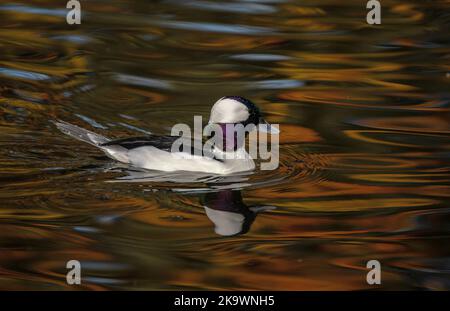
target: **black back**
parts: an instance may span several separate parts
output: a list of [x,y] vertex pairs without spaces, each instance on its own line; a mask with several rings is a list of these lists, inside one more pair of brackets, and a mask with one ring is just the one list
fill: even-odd
[[[148,134],[150,135],[136,137],[132,137],[108,141],[100,146],[120,146],[129,150],[135,149],[140,147],[149,146],[157,148],[164,151],[171,152],[172,146],[175,141],[181,138],[181,136],[176,136],[158,135]],[[194,140],[191,140],[191,147],[189,151],[191,155],[202,155],[206,157],[213,158],[218,161],[223,162],[223,161],[214,157],[214,154],[210,153],[204,153],[202,149],[196,148]],[[201,145],[201,148],[203,147],[203,141]]]
[[153,146],[159,149],[166,151],[170,151],[174,142],[181,137],[175,136],[155,135],[149,134],[151,135],[136,137],[132,137],[114,140],[108,142],[101,145],[102,146],[110,146],[117,145],[125,148],[130,150],[133,149],[145,146]]

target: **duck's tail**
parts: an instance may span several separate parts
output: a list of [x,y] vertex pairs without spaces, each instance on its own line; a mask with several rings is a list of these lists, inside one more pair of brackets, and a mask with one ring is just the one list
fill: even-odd
[[102,144],[106,143],[111,140],[103,136],[90,131],[69,123],[62,121],[54,121],[57,128],[62,132],[74,138],[98,147]]
[[63,121],[58,120],[53,122],[60,131],[76,139],[90,144],[99,148],[107,154],[110,157],[121,162],[130,163],[127,155],[127,151],[125,148],[118,146],[101,146],[111,140],[106,137],[77,126]]

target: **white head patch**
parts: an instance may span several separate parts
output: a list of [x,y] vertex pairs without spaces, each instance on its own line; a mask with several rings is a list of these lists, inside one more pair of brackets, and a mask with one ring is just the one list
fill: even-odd
[[209,123],[237,123],[246,121],[250,115],[248,108],[242,103],[234,99],[228,98],[221,98],[214,104],[212,108]]

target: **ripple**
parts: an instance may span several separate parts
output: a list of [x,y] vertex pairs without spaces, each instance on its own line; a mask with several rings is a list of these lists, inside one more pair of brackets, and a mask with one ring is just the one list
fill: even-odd
[[0,5],[0,10],[7,11],[26,13],[31,14],[44,15],[61,17],[65,17],[67,14],[67,10],[63,9],[54,9],[37,7],[22,5],[7,4],[5,5]]
[[51,79],[51,77],[45,74],[27,71],[15,69],[1,68],[0,66],[0,75],[6,76],[7,77],[23,79],[27,80],[42,81],[47,81]]
[[252,14],[268,14],[277,12],[277,9],[273,6],[256,3],[250,3],[240,2],[236,3],[222,2],[214,2],[195,0],[181,1],[177,1],[173,0],[167,2],[171,3],[186,6],[199,9],[223,12],[239,13]]
[[90,125],[95,128],[104,129],[109,129],[105,126],[104,126],[96,121],[86,116],[79,114],[75,114],[75,116],[79,117],[81,119],[86,122]]
[[86,233],[90,234],[97,233],[101,233],[102,231],[97,228],[93,227],[85,226],[76,226],[72,229],[75,231],[82,233]]
[[394,131],[374,130],[347,130],[343,132],[351,138],[357,140],[362,141],[373,144],[377,144],[391,146],[414,148],[422,148],[426,147],[433,148],[435,144],[445,140],[445,137],[430,134],[399,132]]
[[175,21],[160,21],[155,23],[163,27],[177,29],[185,30],[190,30],[206,32],[221,33],[228,34],[251,35],[270,35],[276,34],[274,30],[268,27],[258,26],[224,24],[217,23],[199,22]]
[[257,81],[251,84],[250,87],[252,87],[262,89],[285,89],[296,88],[300,88],[304,86],[304,82],[295,80],[284,79],[281,79],[277,80],[273,80]]
[[84,44],[90,43],[93,41],[92,40],[89,36],[83,35],[74,35],[69,34],[65,35],[59,35],[51,37],[51,39],[56,40],[71,42],[71,43]]
[[153,134],[150,131],[143,129],[140,128],[123,122],[120,122],[119,124],[125,127],[135,131],[143,133],[148,135]]
[[88,283],[104,285],[119,285],[127,283],[125,280],[121,279],[106,278],[102,277],[85,276],[82,280]]
[[[424,4],[395,0],[387,4],[386,24],[376,30],[364,24],[363,7],[356,1],[328,1],[318,4],[286,0],[246,0],[92,1],[84,8],[82,26],[67,26],[65,2],[53,0],[39,1],[39,5],[17,0],[15,4],[0,4],[0,80],[0,197],[2,204],[0,211],[0,288],[23,290],[67,290],[65,262],[74,258],[85,264],[83,290],[126,289],[281,289],[288,290],[317,289],[371,289],[364,281],[366,260],[379,257],[384,269],[382,289],[448,289],[448,260],[445,245],[449,230],[449,102],[448,2],[437,1]],[[256,102],[271,122],[280,124],[280,166],[275,170],[220,176],[210,174],[150,172],[116,164],[97,149],[63,136],[48,122],[58,118],[86,126],[112,137],[167,133],[173,124],[192,121],[190,115],[208,115],[211,103],[226,94],[242,95]],[[244,235],[224,237],[216,235],[216,225],[205,210],[205,199],[234,191],[251,212],[261,211]]]
[[248,61],[262,61],[260,62],[267,61],[283,61],[291,59],[291,57],[283,55],[271,54],[238,54],[230,56],[230,58],[239,60]]
[[312,184],[319,183],[326,178],[325,169],[329,164],[330,160],[318,155],[314,155],[298,153],[294,148],[288,147],[284,147],[280,152],[281,156],[279,166],[276,170],[270,171],[245,172],[223,176],[203,173],[191,172],[165,172],[142,170],[129,167],[125,165],[114,165],[107,169],[113,172],[122,174],[109,182],[113,183],[126,183],[139,184],[142,186],[150,187],[145,191],[154,191],[167,190],[178,193],[189,194],[201,194],[220,191],[225,189],[232,190],[255,189],[271,187],[287,187],[291,184],[296,183],[305,183]]
[[403,117],[391,117],[375,118],[354,120],[350,123],[358,125],[372,128],[392,130],[412,132],[427,133],[431,133],[450,134],[450,125],[445,118],[435,116]]
[[140,86],[153,88],[167,90],[173,89],[173,87],[171,83],[167,81],[145,77],[142,77],[124,74],[116,74],[115,73],[114,78],[118,82],[130,85]]

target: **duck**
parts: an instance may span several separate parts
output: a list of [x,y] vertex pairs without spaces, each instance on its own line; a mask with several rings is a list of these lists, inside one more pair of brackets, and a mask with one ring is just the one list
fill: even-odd
[[208,126],[215,125],[223,129],[223,143],[221,147],[213,146],[211,154],[203,154],[192,148],[180,151],[174,151],[172,147],[175,142],[180,140],[180,136],[149,134],[145,136],[112,139],[70,123],[59,120],[53,122],[61,132],[81,141],[89,144],[101,150],[109,157],[119,162],[141,169],[169,172],[183,171],[208,173],[220,175],[226,175],[235,173],[255,170],[255,162],[245,149],[245,143],[238,145],[235,132],[231,134],[226,129],[228,124],[246,126],[250,124],[255,125],[256,130],[272,134],[279,134],[279,128],[270,124],[264,119],[259,108],[250,100],[240,96],[224,96],[215,102],[211,109]]

